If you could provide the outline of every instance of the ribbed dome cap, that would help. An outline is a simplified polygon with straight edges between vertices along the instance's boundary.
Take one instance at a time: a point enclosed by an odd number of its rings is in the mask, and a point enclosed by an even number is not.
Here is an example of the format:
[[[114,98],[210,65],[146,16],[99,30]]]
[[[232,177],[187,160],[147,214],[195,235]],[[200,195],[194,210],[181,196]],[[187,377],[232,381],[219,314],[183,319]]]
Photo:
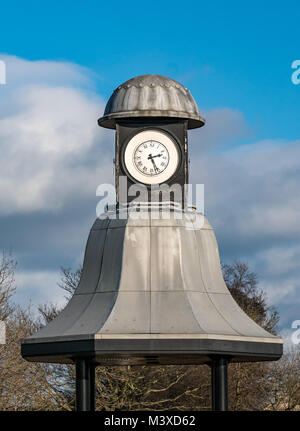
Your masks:
[[[188,129],[199,128],[205,124],[205,120],[201,117],[196,103],[189,90],[173,79],[158,75],[143,75],[131,79],[119,86],[114,92],[107,103],[103,117],[98,120],[98,124],[103,127],[115,129],[115,120],[124,118],[159,117],[164,117],[182,119],[188,119]]]

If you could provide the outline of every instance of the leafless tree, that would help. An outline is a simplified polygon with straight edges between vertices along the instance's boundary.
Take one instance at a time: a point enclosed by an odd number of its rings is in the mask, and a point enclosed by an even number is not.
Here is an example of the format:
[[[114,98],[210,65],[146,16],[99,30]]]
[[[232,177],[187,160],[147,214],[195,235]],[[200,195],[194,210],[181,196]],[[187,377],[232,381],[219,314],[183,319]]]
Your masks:
[[[269,390],[266,396],[268,401],[266,409],[275,410],[300,410],[300,350],[298,346],[289,346],[280,361],[270,364],[269,363],[267,376],[269,383]]]
[[[16,306],[13,301],[15,291],[14,274],[16,263],[10,254],[3,253],[0,263],[0,318],[7,323],[7,343],[0,347],[0,410],[73,410],[75,406],[75,378],[73,365],[31,363],[21,359],[20,350],[21,340],[55,318],[60,311],[54,303],[41,304],[38,308],[39,314],[38,319],[32,312],[31,308]],[[134,366],[96,367],[96,410],[210,410],[210,371],[208,366],[161,366]],[[296,410],[300,408],[299,368],[300,356],[299,349],[295,348],[285,354],[280,361],[272,363],[253,363],[229,364],[229,378],[230,410],[261,410],[265,409],[286,410]],[[251,272],[245,263],[236,262],[231,265],[223,265],[224,278],[233,297],[249,316],[266,329],[275,334],[279,317],[277,312],[269,306],[263,292],[259,289],[257,277]],[[75,273],[70,269],[62,269],[62,277],[59,285],[66,293],[66,299],[70,298],[78,284],[82,271],[80,267]]]
[[[0,262],[0,318],[6,323],[6,343],[0,346],[0,410],[46,410],[67,409],[71,410],[73,407],[74,380],[68,375],[64,382],[59,374],[55,371],[55,365],[31,363],[26,361],[22,358],[20,350],[21,344],[21,340],[37,330],[41,323],[40,319],[36,320],[33,316],[30,306],[22,307],[15,305],[13,301],[13,296],[16,290],[14,279],[14,273],[17,264],[10,254],[3,253]],[[71,386],[72,397],[70,401],[67,396],[69,386]],[[56,377],[60,377],[59,382]],[[63,388],[59,383],[63,383]]]

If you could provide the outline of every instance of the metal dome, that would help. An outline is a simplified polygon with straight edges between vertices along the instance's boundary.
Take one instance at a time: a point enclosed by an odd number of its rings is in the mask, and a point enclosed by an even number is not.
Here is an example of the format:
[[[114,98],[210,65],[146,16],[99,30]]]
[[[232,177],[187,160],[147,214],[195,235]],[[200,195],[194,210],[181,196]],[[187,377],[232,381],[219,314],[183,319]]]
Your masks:
[[[103,127],[113,129],[116,127],[115,120],[126,118],[163,117],[181,119],[188,119],[188,129],[199,128],[205,124],[205,120],[201,117],[196,103],[189,90],[173,79],[158,75],[143,75],[130,79],[115,89],[106,106],[103,117],[98,120],[98,124]]]

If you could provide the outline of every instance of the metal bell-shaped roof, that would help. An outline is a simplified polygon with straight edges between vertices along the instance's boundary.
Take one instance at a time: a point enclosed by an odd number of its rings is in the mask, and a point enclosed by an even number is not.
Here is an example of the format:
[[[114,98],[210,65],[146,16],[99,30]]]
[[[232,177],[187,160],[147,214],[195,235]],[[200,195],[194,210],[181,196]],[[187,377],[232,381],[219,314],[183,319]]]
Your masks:
[[[104,219],[97,219],[91,230],[86,249],[82,278],[74,295],[60,315],[37,333],[23,341],[22,356],[32,361],[72,362],[75,354],[92,357],[99,364],[141,364],[150,363],[173,364],[192,364],[208,362],[213,354],[226,355],[233,361],[250,361],[278,359],[282,353],[282,339],[269,333],[258,325],[242,311],[231,295],[223,279],[216,240],[212,227],[202,215],[191,211],[182,213],[182,218],[176,218],[176,212],[169,213],[169,219],[163,215],[157,220],[147,217],[120,219],[111,219],[109,211]]]
[[[164,117],[179,119],[188,119],[188,129],[198,128],[205,124],[205,120],[201,117],[196,103],[189,90],[175,80],[163,76],[150,74],[140,76],[130,79],[115,89],[106,106],[103,117],[98,120],[99,125],[107,128],[116,129],[115,121],[119,119],[133,118],[158,117]]]

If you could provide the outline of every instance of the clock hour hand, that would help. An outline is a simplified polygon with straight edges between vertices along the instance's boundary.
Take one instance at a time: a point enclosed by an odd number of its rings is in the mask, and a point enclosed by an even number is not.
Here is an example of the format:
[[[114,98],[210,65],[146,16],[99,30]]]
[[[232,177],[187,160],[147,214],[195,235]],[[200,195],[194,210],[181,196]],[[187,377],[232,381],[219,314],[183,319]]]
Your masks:
[[[154,157],[158,157],[162,156],[162,154],[158,154],[153,156],[150,154],[149,153],[148,159],[153,159]]]

